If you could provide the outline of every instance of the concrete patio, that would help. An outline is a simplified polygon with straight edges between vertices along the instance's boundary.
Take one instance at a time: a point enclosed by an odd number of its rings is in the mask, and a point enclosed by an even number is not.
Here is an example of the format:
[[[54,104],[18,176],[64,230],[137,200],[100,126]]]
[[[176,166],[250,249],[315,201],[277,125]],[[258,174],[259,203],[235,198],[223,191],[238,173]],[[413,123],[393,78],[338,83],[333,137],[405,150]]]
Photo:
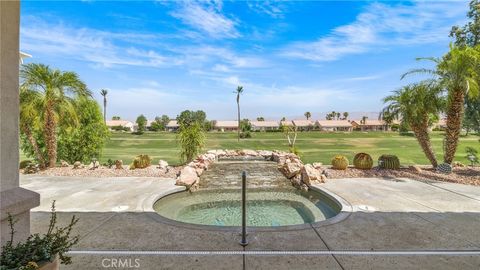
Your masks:
[[[448,183],[431,182],[427,183],[405,179],[338,179],[319,186],[342,197],[352,205],[353,211],[345,220],[331,225],[320,225],[301,230],[269,231],[250,230],[247,251],[361,250],[366,251],[398,250],[404,251],[457,250],[480,250],[480,188]],[[180,251],[240,251],[245,250],[238,244],[239,236],[237,231],[201,230],[160,222],[148,208],[160,194],[174,190],[181,190],[172,179],[146,178],[74,178],[21,176],[21,186],[41,194],[41,205],[31,211],[31,232],[43,232],[48,224],[51,200],[57,200],[58,216],[62,224],[68,222],[73,214],[81,218],[75,232],[81,235],[81,241],[74,249],[81,251],[91,250]],[[100,254],[84,255],[76,254],[73,259],[74,264],[61,269],[105,269],[105,259],[138,259],[140,269],[231,269],[342,269],[480,269],[480,256],[441,255],[391,255],[387,256],[373,255],[212,255],[187,256],[183,255],[160,256],[144,255],[121,256]]]

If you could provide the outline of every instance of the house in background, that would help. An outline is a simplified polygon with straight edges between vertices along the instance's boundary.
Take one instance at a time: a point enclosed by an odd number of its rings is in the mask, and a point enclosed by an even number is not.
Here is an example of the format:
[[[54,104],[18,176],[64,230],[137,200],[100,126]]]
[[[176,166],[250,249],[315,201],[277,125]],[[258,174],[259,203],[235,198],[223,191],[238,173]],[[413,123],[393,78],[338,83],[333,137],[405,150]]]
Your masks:
[[[354,129],[352,123],[347,120],[317,120],[315,124],[315,125],[319,127],[321,131],[341,131],[350,132]]]
[[[170,132],[174,132],[178,131],[179,127],[179,126],[176,120],[170,120],[166,126],[166,130]]]
[[[251,127],[253,131],[269,131],[278,130],[280,126],[279,122],[275,121],[250,121]]]
[[[222,132],[229,131],[238,131],[238,121],[214,121],[214,130]]]
[[[135,125],[133,122],[125,120],[107,120],[106,123],[107,127],[111,130],[115,130],[117,127],[121,127],[128,131],[132,132],[135,131]]]
[[[390,128],[390,126],[386,124],[386,122],[382,120],[374,119],[366,119],[365,121],[359,120],[352,120],[351,123],[352,124],[354,129],[356,130],[367,131],[388,131]]]
[[[315,123],[314,121],[310,120],[292,120],[293,125],[300,131],[306,131],[313,130],[316,128]]]

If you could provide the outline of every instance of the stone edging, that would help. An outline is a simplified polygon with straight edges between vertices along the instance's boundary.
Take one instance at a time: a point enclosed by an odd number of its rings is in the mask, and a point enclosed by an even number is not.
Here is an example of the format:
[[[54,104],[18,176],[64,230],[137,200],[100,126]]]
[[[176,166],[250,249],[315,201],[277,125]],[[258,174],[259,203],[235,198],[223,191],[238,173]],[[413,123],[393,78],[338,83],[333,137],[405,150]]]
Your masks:
[[[275,161],[279,170],[287,178],[292,182],[292,185],[300,189],[307,190],[312,184],[325,182],[326,177],[321,171],[322,163],[304,164],[296,154],[281,151],[255,150],[242,149],[244,150],[210,150],[199,156],[194,160],[186,165],[180,172],[176,180],[176,185],[184,186],[189,190],[194,191],[198,189],[200,178],[204,171],[208,169],[211,165],[219,159],[238,158],[262,158],[268,161]]]

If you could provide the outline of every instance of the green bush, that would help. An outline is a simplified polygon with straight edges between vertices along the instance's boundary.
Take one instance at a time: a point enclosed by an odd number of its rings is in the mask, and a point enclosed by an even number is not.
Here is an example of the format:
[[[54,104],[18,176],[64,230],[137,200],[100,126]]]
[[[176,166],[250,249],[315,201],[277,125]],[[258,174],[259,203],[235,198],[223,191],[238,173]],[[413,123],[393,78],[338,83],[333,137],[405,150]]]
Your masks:
[[[178,141],[181,147],[180,158],[182,162],[190,162],[199,154],[205,143],[205,133],[203,129],[202,124],[198,122],[194,122],[186,125],[186,123],[180,125],[179,132],[177,137],[177,141]]]
[[[33,160],[22,160],[19,164],[19,169],[24,169],[33,162],[31,161]]]
[[[346,170],[349,164],[349,162],[347,158],[345,156],[341,155],[335,155],[331,162],[333,169],[340,170]]]
[[[356,154],[353,160],[354,166],[355,168],[360,169],[367,170],[372,168],[373,166],[373,160],[369,154],[365,153],[360,153]]]
[[[241,132],[240,134],[240,138],[244,139],[245,138],[251,138],[252,136],[250,131],[245,131],[247,132]]]
[[[383,169],[393,169],[395,170],[400,168],[400,162],[398,157],[394,155],[381,155],[378,160],[378,166]]]
[[[132,170],[135,169],[139,169],[146,168],[151,165],[151,163],[152,159],[148,156],[150,155],[143,155],[143,154],[135,157],[129,168]]]

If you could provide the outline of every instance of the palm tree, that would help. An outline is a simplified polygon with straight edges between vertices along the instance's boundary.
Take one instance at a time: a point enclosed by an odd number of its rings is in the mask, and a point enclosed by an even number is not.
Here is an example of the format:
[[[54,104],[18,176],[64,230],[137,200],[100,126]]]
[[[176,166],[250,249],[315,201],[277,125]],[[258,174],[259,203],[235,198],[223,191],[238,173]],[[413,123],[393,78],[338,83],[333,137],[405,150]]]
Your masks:
[[[100,93],[103,97],[104,117],[104,122],[106,125],[106,114],[107,98],[108,90],[104,89],[103,88],[100,92]]]
[[[311,116],[311,113],[307,111],[307,112],[304,113],[304,117],[305,116],[308,121]]]
[[[240,126],[241,122],[240,117],[240,105],[239,100],[240,102],[240,96],[243,92],[244,91],[243,86],[238,86],[236,90],[236,91],[233,92],[237,94],[236,98],[237,106],[238,124],[238,142],[240,139]]]
[[[37,92],[31,91],[24,87],[20,87],[20,119],[19,124],[20,130],[27,138],[33,149],[34,154],[37,161],[41,169],[45,167],[45,160],[36,139],[34,135],[34,130],[38,129],[41,121],[38,117],[38,111],[40,103],[39,104],[40,98]]]
[[[348,112],[344,112],[343,114],[344,120],[347,120],[348,119],[349,113]]]
[[[31,63],[23,66],[20,71],[20,76],[22,80],[21,86],[37,93],[40,98],[41,115],[44,125],[43,129],[47,151],[49,167],[54,167],[57,159],[57,145],[56,130],[59,123],[76,121],[76,113],[74,103],[74,98],[81,96],[91,96],[91,92],[87,88],[85,84],[81,81],[76,73],[72,72],[63,72],[56,69],[52,69],[47,65]]]
[[[444,162],[451,164],[455,156],[459,138],[464,110],[465,96],[477,97],[479,92],[479,86],[477,82],[478,76],[478,67],[480,55],[480,48],[462,47],[451,46],[449,53],[442,58],[420,58],[417,60],[428,60],[433,62],[437,65],[435,70],[429,69],[415,69],[408,72],[401,77],[403,78],[410,74],[419,73],[432,75],[437,79],[439,83],[447,93],[446,117],[447,115],[446,126],[444,157]]]
[[[382,111],[381,115],[392,116],[398,119],[400,117],[410,125],[422,149],[432,166],[436,167],[438,164],[434,151],[431,144],[428,130],[429,126],[429,120],[431,115],[438,115],[444,107],[444,100],[441,96],[442,89],[438,84],[430,82],[422,82],[417,84],[407,85],[400,89],[393,92],[393,94],[384,98],[384,102],[389,104]]]

